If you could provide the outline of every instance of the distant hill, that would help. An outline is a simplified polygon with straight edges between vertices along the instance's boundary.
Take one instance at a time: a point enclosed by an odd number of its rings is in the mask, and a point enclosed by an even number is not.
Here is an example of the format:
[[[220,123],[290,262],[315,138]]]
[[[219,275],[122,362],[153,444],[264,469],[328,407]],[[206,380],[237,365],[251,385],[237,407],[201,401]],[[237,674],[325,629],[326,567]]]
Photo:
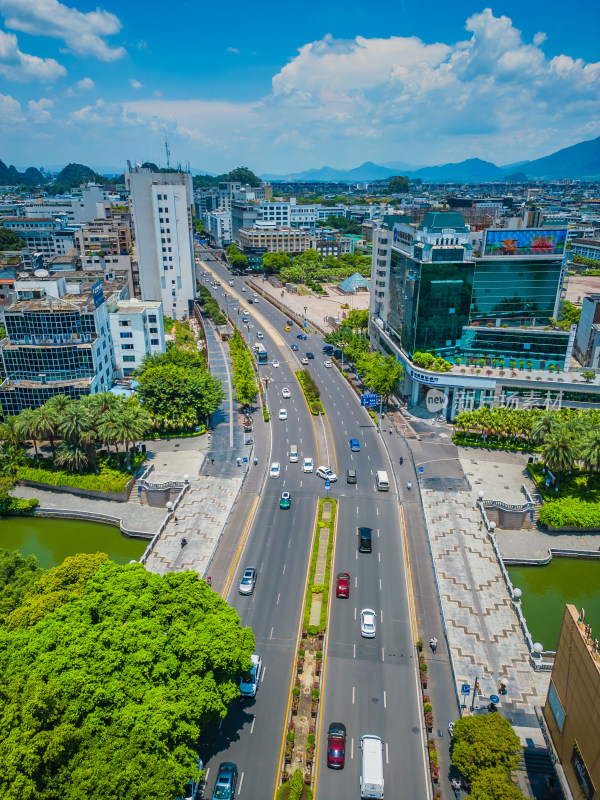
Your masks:
[[[600,179],[600,136],[592,140],[582,142],[560,150],[550,155],[522,164],[521,169],[532,179],[559,179],[563,178],[584,179]]]
[[[501,181],[505,175],[504,171],[492,163],[475,158],[456,163],[450,163],[438,166],[422,168],[413,172],[408,173],[408,178],[419,178],[424,181],[439,182],[467,182],[490,181]]]
[[[0,185],[5,186],[17,186],[21,185],[30,186],[37,186],[46,183],[46,179],[42,173],[36,168],[32,167],[27,168],[24,172],[20,172],[13,166],[8,167],[0,160]]]
[[[94,172],[91,168],[81,164],[71,163],[64,167],[57,176],[53,184],[53,189],[60,192],[68,191],[75,187],[79,187],[82,183],[91,182],[105,183],[106,179]]]
[[[346,182],[384,180],[397,174],[399,167],[394,167],[379,165],[372,162],[366,162],[358,167],[346,170],[337,169],[327,166],[317,169],[311,169],[298,173],[291,173],[283,175],[267,174],[262,176],[265,180],[282,181]]]

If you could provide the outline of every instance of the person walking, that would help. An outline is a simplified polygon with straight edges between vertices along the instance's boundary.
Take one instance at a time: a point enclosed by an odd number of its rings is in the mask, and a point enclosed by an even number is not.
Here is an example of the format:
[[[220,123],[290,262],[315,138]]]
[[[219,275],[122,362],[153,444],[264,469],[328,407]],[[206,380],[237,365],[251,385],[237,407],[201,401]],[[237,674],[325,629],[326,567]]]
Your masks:
[[[433,653],[435,653],[437,649],[438,641],[436,637],[435,636],[430,639],[430,646]]]

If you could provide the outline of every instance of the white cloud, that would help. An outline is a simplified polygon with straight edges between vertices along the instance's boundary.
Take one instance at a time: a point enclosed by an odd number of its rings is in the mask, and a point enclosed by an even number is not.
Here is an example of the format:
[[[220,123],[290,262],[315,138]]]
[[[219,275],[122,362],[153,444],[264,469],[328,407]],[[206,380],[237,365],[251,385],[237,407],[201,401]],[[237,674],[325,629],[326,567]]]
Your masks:
[[[94,11],[84,12],[71,8],[56,0],[0,0],[0,12],[4,15],[7,28],[20,31],[37,36],[44,36],[63,40],[69,51],[79,56],[93,56],[103,61],[112,61],[125,56],[124,47],[110,47],[102,38],[118,33],[122,27],[118,16],[98,8]]]
[[[20,52],[16,35],[0,31],[0,75],[7,79],[16,81],[25,82],[37,80],[51,82],[67,74],[66,69],[54,59],[50,58],[46,59]]]
[[[48,98],[42,97],[39,101],[29,100],[28,103],[29,114],[28,115],[29,119],[35,123],[45,123],[52,120],[52,116],[48,109],[52,108],[54,106],[54,102]]]
[[[95,87],[94,81],[90,77],[85,77],[77,82],[76,87],[82,91],[93,90]]]
[[[0,94],[0,125],[4,125],[23,122],[24,118],[20,103],[9,95]]]
[[[133,88],[137,90],[143,87],[143,84],[137,80],[133,78],[129,78],[129,82],[132,87]]]
[[[545,42],[547,38],[547,34],[543,32],[539,32],[534,35],[533,40],[533,44],[537,46],[539,46]]]
[[[237,48],[230,46],[228,47],[227,48],[227,52],[234,54],[239,54],[240,52],[241,51]]]

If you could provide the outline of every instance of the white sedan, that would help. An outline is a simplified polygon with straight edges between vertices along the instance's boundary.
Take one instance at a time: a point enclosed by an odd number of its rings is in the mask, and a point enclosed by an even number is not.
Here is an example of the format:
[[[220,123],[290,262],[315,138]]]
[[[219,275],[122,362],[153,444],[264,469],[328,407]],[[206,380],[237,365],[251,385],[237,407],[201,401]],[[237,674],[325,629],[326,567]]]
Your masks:
[[[246,287],[244,286],[242,286],[241,290],[242,292],[246,292]]]
[[[337,482],[337,475],[329,467],[323,466],[319,466],[316,473],[318,477],[320,477],[331,482]]]
[[[361,611],[361,636],[365,638],[375,638],[376,632],[376,615],[374,610],[366,608]]]
[[[278,413],[279,420],[287,420],[287,409],[283,408],[279,409],[279,415]]]
[[[304,365],[308,365],[308,359],[306,357],[302,357],[301,359],[301,363]]]
[[[278,478],[280,474],[280,463],[278,462],[274,462],[271,464],[269,476],[272,478]]]
[[[278,360],[274,360],[272,361],[272,365],[274,368],[278,368],[279,366],[279,362]]]
[[[326,360],[325,362],[324,360],[324,366],[327,368],[332,368],[332,363],[330,360]]]
[[[288,387],[283,387],[282,392],[282,397],[286,399],[288,399],[292,396]]]
[[[313,471],[314,463],[312,458],[305,458],[303,461],[303,472],[306,473],[312,473]]]

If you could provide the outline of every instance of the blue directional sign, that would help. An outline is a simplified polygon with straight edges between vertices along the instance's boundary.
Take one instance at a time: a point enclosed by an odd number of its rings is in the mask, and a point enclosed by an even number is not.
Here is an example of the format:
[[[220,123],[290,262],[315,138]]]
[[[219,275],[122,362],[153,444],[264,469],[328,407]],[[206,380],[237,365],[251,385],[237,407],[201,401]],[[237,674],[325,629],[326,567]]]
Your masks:
[[[461,694],[465,695],[469,695],[471,691],[471,686],[468,684],[463,684],[461,687]]]
[[[244,463],[248,463],[248,459],[247,457],[243,457],[243,459],[242,459]]]
[[[325,483],[325,488],[328,489],[330,488],[331,484],[329,480],[326,480]]]
[[[418,471],[420,474],[424,473],[424,467],[418,467]]]
[[[364,393],[360,395],[361,406],[368,407],[373,407],[377,406],[377,394],[373,393],[366,394]]]

